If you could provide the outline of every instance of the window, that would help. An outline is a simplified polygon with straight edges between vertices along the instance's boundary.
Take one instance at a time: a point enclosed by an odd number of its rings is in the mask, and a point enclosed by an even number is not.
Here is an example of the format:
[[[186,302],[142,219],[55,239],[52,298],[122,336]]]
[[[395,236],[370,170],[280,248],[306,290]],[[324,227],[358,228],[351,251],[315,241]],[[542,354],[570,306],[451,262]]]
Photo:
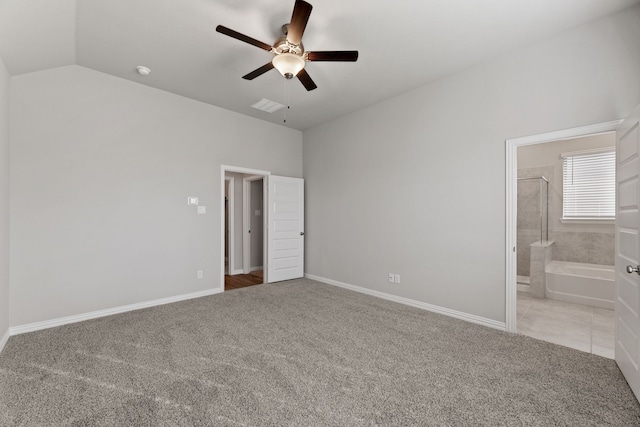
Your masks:
[[[615,169],[615,148],[562,154],[563,180],[563,220],[615,220],[615,196],[616,192]]]

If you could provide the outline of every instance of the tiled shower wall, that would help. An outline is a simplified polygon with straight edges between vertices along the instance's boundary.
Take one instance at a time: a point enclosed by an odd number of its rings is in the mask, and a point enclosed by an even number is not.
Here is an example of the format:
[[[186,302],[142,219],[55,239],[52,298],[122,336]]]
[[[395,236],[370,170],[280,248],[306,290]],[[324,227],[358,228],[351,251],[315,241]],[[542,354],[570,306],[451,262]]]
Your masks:
[[[610,230],[586,231],[589,225],[579,224],[562,224],[560,220],[562,200],[562,191],[554,179],[554,172],[561,174],[561,168],[552,165],[540,167],[518,169],[518,177],[545,176],[549,181],[549,240],[555,241],[551,258],[555,260],[595,264],[614,265],[614,254],[615,236],[613,226]],[[529,276],[530,264],[530,244],[540,239],[539,204],[538,186],[529,181],[523,186],[521,180],[518,185],[518,215],[517,238],[517,274],[523,276]],[[575,227],[576,231],[570,229]]]
[[[550,239],[555,242],[553,250],[552,259],[556,260],[596,264],[610,265],[614,265],[615,253],[615,235],[613,231],[609,233],[601,232],[578,232],[554,231],[550,233]]]

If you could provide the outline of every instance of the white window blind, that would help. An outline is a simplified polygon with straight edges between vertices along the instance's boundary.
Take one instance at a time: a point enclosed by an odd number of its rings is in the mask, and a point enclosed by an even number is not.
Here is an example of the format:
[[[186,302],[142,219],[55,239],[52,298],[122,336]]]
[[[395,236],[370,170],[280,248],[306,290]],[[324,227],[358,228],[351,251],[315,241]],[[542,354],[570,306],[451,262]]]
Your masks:
[[[616,194],[615,167],[615,149],[600,152],[563,154],[563,219],[590,220],[615,219],[615,198]]]

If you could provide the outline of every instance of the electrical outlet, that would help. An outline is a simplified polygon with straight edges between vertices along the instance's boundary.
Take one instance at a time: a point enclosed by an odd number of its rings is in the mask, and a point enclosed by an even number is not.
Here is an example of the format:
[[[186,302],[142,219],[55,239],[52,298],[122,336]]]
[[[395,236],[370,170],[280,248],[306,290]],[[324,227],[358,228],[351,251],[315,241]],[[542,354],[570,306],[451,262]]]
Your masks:
[[[202,279],[203,277],[203,270],[198,270],[197,273],[197,277],[198,279]]]
[[[389,273],[388,278],[388,280],[390,283],[394,283],[394,275],[393,273]]]
[[[400,274],[395,274],[394,277],[394,281],[396,284],[400,284]]]

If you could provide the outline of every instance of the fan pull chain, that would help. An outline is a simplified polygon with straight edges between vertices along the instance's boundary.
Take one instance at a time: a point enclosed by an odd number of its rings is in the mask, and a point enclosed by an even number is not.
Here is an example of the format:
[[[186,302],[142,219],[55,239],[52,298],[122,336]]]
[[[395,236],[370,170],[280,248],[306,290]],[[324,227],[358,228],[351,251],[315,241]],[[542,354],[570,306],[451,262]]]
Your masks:
[[[284,89],[285,106],[283,114],[283,123],[287,123],[287,112],[290,108],[289,102],[290,104],[289,95],[290,87],[288,83],[290,79],[283,79]]]

